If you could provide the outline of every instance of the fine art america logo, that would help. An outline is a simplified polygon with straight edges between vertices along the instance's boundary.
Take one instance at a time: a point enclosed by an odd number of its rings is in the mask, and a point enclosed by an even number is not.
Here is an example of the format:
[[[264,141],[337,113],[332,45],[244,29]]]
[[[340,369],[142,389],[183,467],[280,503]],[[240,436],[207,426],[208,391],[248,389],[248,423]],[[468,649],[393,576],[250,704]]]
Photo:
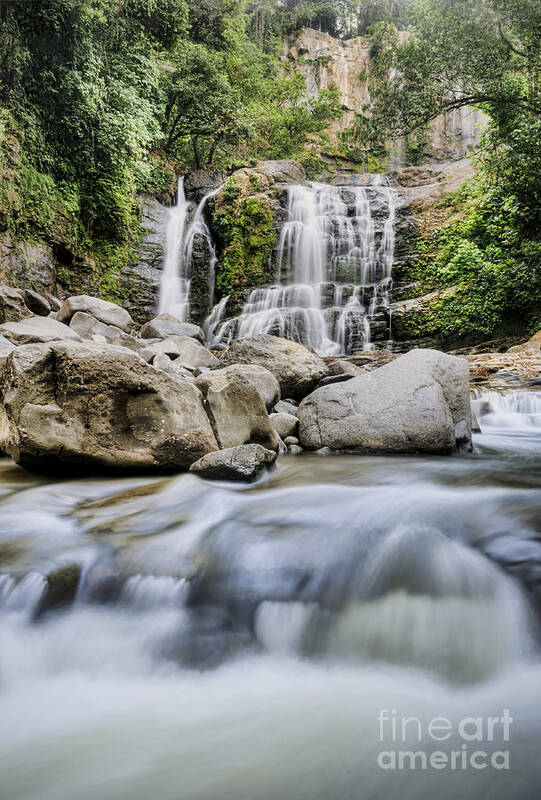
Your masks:
[[[510,752],[506,745],[510,739],[510,727],[513,721],[508,709],[504,709],[500,717],[467,716],[453,723],[443,715],[422,721],[416,717],[400,717],[395,709],[382,709],[377,718],[379,729],[379,741],[388,748],[380,751],[377,756],[377,765],[384,770],[466,770],[470,769],[481,770],[492,768],[498,770],[510,770]]]

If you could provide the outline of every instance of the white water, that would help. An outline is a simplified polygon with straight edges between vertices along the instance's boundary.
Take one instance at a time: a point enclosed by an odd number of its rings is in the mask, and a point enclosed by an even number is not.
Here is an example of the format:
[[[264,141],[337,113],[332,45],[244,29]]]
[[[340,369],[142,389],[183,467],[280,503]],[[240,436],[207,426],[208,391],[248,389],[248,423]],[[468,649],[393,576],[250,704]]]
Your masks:
[[[192,259],[195,236],[201,236],[206,240],[209,253],[209,297],[213,296],[216,254],[211,233],[205,218],[205,209],[207,201],[220,191],[221,187],[206,194],[197,207],[192,219],[190,221],[190,211],[193,203],[186,199],[184,189],[184,177],[178,180],[177,203],[170,209],[167,230],[164,263],[159,292],[159,313],[171,315],[181,321],[186,321],[189,316]]]
[[[187,474],[166,480],[85,480],[43,484],[0,461],[3,493],[0,502],[0,792],[2,800],[143,800],[311,800],[531,800],[538,792],[541,770],[539,757],[541,674],[532,608],[522,584],[534,585],[541,558],[539,540],[541,439],[531,426],[528,456],[520,448],[453,458],[285,457],[263,485],[232,491]],[[44,575],[58,564],[81,563],[88,577],[103,560],[117,565],[122,587],[115,601],[100,605],[81,590],[72,606],[32,620],[45,588]],[[510,769],[471,767],[385,770],[378,767],[378,753],[392,749],[443,753],[509,750]],[[494,740],[465,741],[457,727],[465,717],[500,717],[507,708],[513,720],[507,742],[497,726]],[[393,738],[390,716],[418,718],[422,731],[409,724],[405,738]],[[453,729],[445,742],[427,735],[430,720],[447,718]],[[506,400],[525,422],[538,395]],[[515,445],[523,440],[512,427],[507,438]],[[384,710],[388,720],[382,733],[378,718]]]
[[[342,187],[315,183],[288,187],[287,217],[280,234],[277,259],[277,285],[253,289],[239,316],[225,321],[227,302],[214,310],[206,325],[215,343],[229,344],[232,340],[260,333],[271,333],[306,344],[322,354],[330,355],[371,348],[370,320],[380,309],[388,307],[388,292],[391,280],[395,243],[396,198],[393,191],[382,176],[376,176],[369,187]],[[372,206],[379,211],[375,218]]]
[[[512,390],[500,393],[494,391],[479,393],[477,398],[482,404],[478,418],[479,424],[483,433],[518,433],[522,431],[527,434],[541,433],[541,392],[537,392],[521,390]]]

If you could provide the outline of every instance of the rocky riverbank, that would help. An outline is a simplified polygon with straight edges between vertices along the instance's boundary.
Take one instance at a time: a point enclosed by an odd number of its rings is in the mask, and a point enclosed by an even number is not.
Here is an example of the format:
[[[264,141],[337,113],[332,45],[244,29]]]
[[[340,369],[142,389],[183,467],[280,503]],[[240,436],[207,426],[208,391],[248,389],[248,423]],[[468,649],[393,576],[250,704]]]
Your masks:
[[[70,297],[61,304],[53,298],[2,286],[0,338],[2,448],[17,463],[30,470],[43,473],[166,472],[191,469],[209,477],[253,479],[288,448],[293,452],[323,448],[378,453],[447,453],[471,448],[469,365],[473,384],[535,385],[539,378],[539,336],[517,352],[460,357],[433,350],[414,350],[402,356],[382,351],[361,353],[347,359],[321,357],[301,344],[264,334],[234,341],[228,349],[211,351],[200,327],[163,314],[138,326],[124,308],[91,296]]]

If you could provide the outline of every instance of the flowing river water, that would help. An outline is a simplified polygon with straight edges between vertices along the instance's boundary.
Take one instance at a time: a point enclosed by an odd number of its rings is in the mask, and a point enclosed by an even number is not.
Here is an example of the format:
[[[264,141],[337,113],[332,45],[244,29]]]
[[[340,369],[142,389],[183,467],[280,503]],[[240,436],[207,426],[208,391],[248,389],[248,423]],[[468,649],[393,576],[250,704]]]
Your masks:
[[[489,396],[473,454],[442,458],[304,454],[281,456],[274,471],[254,486],[208,483],[190,474],[167,478],[51,481],[28,474],[5,460],[0,463],[0,797],[8,799],[70,800],[95,797],[136,800],[382,800],[534,798],[540,785],[541,681],[537,620],[541,605],[541,393],[510,397]],[[46,576],[67,565],[79,565],[81,574],[72,603],[50,611],[44,605]],[[422,765],[437,750],[449,759],[443,766]],[[418,761],[398,765],[398,752],[421,752]]]

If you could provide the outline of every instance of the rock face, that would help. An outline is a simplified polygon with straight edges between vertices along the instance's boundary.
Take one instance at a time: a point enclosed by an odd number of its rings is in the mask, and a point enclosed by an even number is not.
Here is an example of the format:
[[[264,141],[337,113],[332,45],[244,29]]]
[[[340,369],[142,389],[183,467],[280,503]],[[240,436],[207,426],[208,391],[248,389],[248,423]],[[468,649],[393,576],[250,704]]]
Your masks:
[[[8,339],[14,344],[19,345],[34,343],[45,343],[53,341],[81,341],[81,337],[77,333],[68,326],[50,317],[30,317],[18,322],[10,322],[0,326],[0,334]]]
[[[301,399],[311,392],[319,382],[327,373],[325,362],[316,354],[306,347],[295,342],[266,334],[260,334],[250,338],[240,339],[233,342],[229,348],[220,359],[220,365],[226,366],[237,363],[252,364],[258,364],[269,370],[279,382],[282,396],[297,399]]]
[[[352,449],[375,453],[450,453],[458,449],[471,449],[471,417],[467,361],[432,350],[413,350],[391,363],[365,375],[353,378],[349,381],[320,388],[302,402],[299,408],[299,437],[301,445],[309,449],[328,447],[335,450]]]
[[[146,233],[145,237],[138,247],[136,261],[123,269],[119,284],[122,295],[126,297],[124,304],[136,322],[142,324],[151,319],[156,310],[160,277],[163,265],[167,223],[169,216],[169,209],[153,197],[144,197],[139,199],[142,209],[141,226]]]
[[[236,375],[244,378],[256,388],[263,400],[268,410],[272,409],[280,399],[280,386],[275,376],[267,368],[254,364],[233,364],[229,366],[213,370],[214,375],[223,374],[229,376]],[[222,362],[218,361],[218,365]]]
[[[222,480],[244,481],[249,482],[254,481],[264,469],[275,461],[276,453],[258,444],[249,444],[213,452],[204,456],[190,467],[190,471],[195,472],[204,478]]]
[[[155,338],[162,339],[175,335],[193,337],[203,344],[204,340],[204,335],[202,329],[197,325],[181,322],[171,315],[166,314],[162,314],[143,325],[138,335],[144,339],[151,339]]]
[[[148,365],[136,355],[123,348],[75,343],[54,343],[18,347],[3,362],[2,398],[4,406],[0,427],[5,450],[15,462],[33,471],[46,473],[101,472],[108,470],[166,471],[187,467],[207,453],[217,449],[217,443],[203,407],[201,394],[192,384],[172,378]]]
[[[350,124],[356,114],[362,113],[365,105],[370,102],[369,77],[372,67],[372,40],[367,37],[358,37],[347,40],[340,40],[320,31],[310,28],[301,28],[285,39],[281,59],[305,77],[308,97],[317,98],[320,92],[335,86],[339,93],[339,103],[346,113],[338,125],[332,126],[331,133],[335,133]],[[437,118],[430,126],[427,154],[434,158],[462,158],[478,142],[488,118],[483,113],[471,108],[464,108]],[[400,41],[406,41],[408,32],[399,32]],[[368,76],[361,81],[360,75]]]
[[[541,352],[541,330],[540,330],[524,343],[509,348],[508,352],[512,352],[537,353]]]
[[[208,371],[197,378],[196,385],[202,392],[205,399],[205,407],[211,420],[213,429],[220,448],[228,448],[247,443],[259,443],[268,449],[277,450],[280,444],[277,434],[271,424],[264,402],[255,387],[244,378],[237,375],[218,374]]]
[[[113,303],[87,295],[81,295],[68,298],[62,305],[56,315],[56,319],[61,322],[68,324],[76,312],[84,312],[94,317],[105,324],[114,326],[124,331],[128,331],[133,325],[133,321],[128,311]]]

